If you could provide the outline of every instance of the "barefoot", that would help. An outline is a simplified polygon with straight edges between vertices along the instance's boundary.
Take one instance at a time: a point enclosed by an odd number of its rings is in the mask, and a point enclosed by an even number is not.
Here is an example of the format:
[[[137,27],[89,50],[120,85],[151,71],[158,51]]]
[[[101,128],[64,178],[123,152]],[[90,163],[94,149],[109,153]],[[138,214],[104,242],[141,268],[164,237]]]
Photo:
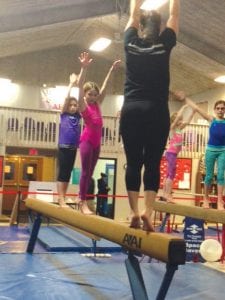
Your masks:
[[[209,200],[205,199],[204,199],[202,207],[207,209],[211,208],[209,206]]]
[[[176,203],[172,200],[174,199],[169,199],[168,198],[167,203],[171,203],[174,204]]]
[[[167,198],[167,203],[174,203],[173,198],[172,192]]]
[[[165,197],[161,196],[159,199],[159,201],[167,202],[167,199]]]
[[[151,217],[149,217],[144,214],[141,216],[141,218],[143,222],[142,230],[143,229],[145,231],[154,232],[154,228],[151,221]]]
[[[222,201],[217,201],[217,209],[220,210],[224,210],[224,202]]]
[[[89,208],[87,204],[87,201],[85,200],[81,200],[79,204],[79,208],[82,214],[83,213],[85,215],[92,215],[95,213],[93,212],[89,209]]]
[[[131,218],[131,222],[129,227],[132,228],[134,228],[139,229],[141,226],[140,221],[140,217],[138,216],[134,216]]]
[[[59,206],[63,208],[68,207],[65,202],[64,197],[62,197],[58,199]]]

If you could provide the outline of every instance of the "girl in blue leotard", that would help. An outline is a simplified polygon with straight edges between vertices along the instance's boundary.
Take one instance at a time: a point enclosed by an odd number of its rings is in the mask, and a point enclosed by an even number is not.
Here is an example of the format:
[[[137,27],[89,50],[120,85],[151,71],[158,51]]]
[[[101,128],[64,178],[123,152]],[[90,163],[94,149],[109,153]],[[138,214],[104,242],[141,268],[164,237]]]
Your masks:
[[[210,122],[209,131],[209,138],[206,149],[205,158],[206,174],[204,184],[204,198],[203,207],[209,208],[209,195],[211,184],[214,174],[215,163],[217,163],[217,193],[218,197],[217,202],[217,209],[222,210],[224,209],[223,193],[224,189],[225,182],[224,178],[225,166],[225,120],[224,116],[225,112],[225,100],[220,100],[216,101],[214,105],[214,112],[215,116],[210,115],[205,112],[198,107],[191,99],[187,98],[183,92],[176,92],[175,95],[178,99],[183,100],[197,112],[205,119]]]

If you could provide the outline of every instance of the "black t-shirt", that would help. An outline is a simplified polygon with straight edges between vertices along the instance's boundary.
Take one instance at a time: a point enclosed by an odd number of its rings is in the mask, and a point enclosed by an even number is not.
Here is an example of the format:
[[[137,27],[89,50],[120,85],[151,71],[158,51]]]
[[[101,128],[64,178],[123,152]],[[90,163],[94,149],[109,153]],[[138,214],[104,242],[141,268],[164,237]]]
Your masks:
[[[169,63],[170,53],[172,49],[176,44],[176,34],[172,29],[166,28],[160,35],[156,44],[149,45],[146,41],[138,37],[137,29],[133,27],[129,27],[126,31],[124,36],[124,40],[126,60],[126,78],[124,95],[125,93],[125,101],[134,101],[138,100],[151,101],[168,101],[169,85],[170,78],[169,73]]]

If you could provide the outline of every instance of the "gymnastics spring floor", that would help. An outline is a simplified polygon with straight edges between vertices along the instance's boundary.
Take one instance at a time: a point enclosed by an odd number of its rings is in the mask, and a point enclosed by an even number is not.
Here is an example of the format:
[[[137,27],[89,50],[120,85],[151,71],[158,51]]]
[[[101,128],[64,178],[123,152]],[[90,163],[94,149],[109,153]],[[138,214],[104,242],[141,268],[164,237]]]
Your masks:
[[[109,245],[104,242],[101,245],[109,255],[93,257],[87,257],[78,251],[62,252],[55,252],[47,250],[40,241],[35,247],[34,254],[26,254],[26,249],[29,233],[26,227],[19,228],[15,227],[0,227],[0,300],[69,300],[73,299],[78,300],[99,300],[132,299],[132,293],[130,287],[125,265],[125,260],[128,256],[120,249],[110,251]],[[179,267],[175,274],[168,292],[166,299],[171,300],[224,300],[225,273],[219,271],[208,267],[201,263],[188,263]],[[162,281],[166,266],[165,264],[154,260],[150,262],[148,257],[138,257],[143,275],[149,299],[155,299]],[[58,245],[56,238],[54,243]],[[86,243],[82,240],[82,244]]]
[[[15,300],[69,300],[73,299],[80,300],[91,300],[95,299],[99,300],[132,299],[132,295],[124,263],[126,255],[115,253],[109,258],[96,258],[84,257],[78,253],[58,253],[28,254],[25,253],[21,254],[0,254],[0,270],[1,274],[0,283],[0,299]],[[225,275],[216,270],[210,269],[199,263],[189,263],[183,266],[180,266],[175,275],[167,295],[166,299],[177,300],[187,299],[194,300],[220,300],[224,299],[224,291]],[[140,263],[149,299],[155,299],[165,271],[165,266],[163,263],[153,262],[145,262]]]

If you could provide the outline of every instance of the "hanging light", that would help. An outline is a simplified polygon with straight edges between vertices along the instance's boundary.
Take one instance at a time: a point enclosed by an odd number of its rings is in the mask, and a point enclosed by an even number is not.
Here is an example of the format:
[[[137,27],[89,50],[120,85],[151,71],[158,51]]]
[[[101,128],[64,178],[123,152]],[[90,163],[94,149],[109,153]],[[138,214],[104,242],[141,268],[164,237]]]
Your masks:
[[[5,78],[0,78],[0,84],[3,85],[7,85],[11,84],[11,79]]]
[[[19,91],[19,85],[12,83],[11,79],[5,78],[0,78],[0,92],[1,90],[0,99],[0,104],[1,102],[3,103],[7,102],[9,104],[11,101],[12,103],[15,101],[15,97],[18,95]]]
[[[145,0],[141,6],[141,9],[144,10],[156,10],[167,2],[169,1],[167,0],[146,0],[146,2]]]
[[[93,51],[100,52],[104,50],[110,45],[112,41],[110,39],[102,37],[103,38],[100,38],[93,42],[89,48],[89,50]]]
[[[225,83],[225,75],[221,76],[220,76],[214,79],[215,82],[221,83]]]

